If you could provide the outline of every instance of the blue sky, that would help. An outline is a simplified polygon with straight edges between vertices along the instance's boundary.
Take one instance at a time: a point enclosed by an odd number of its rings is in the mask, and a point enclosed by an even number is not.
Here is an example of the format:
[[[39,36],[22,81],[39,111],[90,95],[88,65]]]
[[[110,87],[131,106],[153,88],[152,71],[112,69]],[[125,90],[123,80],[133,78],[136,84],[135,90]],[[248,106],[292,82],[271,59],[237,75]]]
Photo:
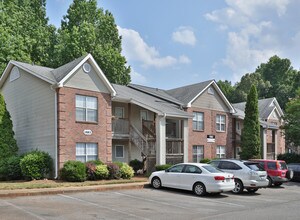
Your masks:
[[[212,79],[219,80],[228,80],[234,83],[240,80],[242,75],[253,72],[259,64],[266,61],[275,54],[281,57],[290,59],[294,68],[299,70],[300,62],[299,58],[300,44],[300,15],[298,11],[300,7],[300,1],[295,0],[182,0],[102,0],[98,2],[98,7],[108,10],[114,15],[120,34],[123,38],[122,45],[123,53],[132,69],[132,83],[165,89],[173,88]],[[47,0],[47,14],[50,23],[58,27],[72,0]]]

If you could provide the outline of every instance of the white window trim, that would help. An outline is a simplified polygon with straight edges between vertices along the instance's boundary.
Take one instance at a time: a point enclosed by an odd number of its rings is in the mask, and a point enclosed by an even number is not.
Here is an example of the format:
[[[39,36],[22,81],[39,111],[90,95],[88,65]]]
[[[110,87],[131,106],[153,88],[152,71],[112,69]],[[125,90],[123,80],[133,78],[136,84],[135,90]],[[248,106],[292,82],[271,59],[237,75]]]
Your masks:
[[[94,96],[89,96],[78,94],[76,94],[75,97],[75,115],[76,121],[81,122],[88,122],[97,123],[98,121],[98,98]],[[97,103],[96,104],[97,108],[93,109],[94,108],[87,108],[86,106],[84,108],[80,107],[77,107],[76,104],[76,98],[77,96],[81,96],[85,98],[85,105],[86,105],[87,101],[87,98],[95,98]],[[77,120],[76,110],[77,108],[81,109],[85,109],[85,120],[81,121],[82,120]],[[94,121],[88,121],[87,118],[88,113],[88,109],[95,110],[96,110],[96,120]]]
[[[200,160],[198,161],[199,158],[198,155],[202,155],[204,160],[204,145],[193,145],[193,150],[192,154],[193,158],[195,154],[194,153],[194,147],[196,147],[197,151],[196,155],[197,157],[197,161],[195,162],[199,163],[200,163]],[[199,150],[198,152],[199,148],[202,148],[203,151],[202,154],[197,153],[199,152]],[[192,161],[194,162],[196,161]]]
[[[115,145],[115,158],[124,158],[125,157],[124,146],[125,145]],[[117,157],[117,147],[122,147],[123,155],[122,157]]]
[[[193,121],[192,125],[193,127],[193,131],[204,131],[204,112],[200,112],[194,111],[193,114],[202,114],[202,116],[203,120],[201,120],[203,121],[194,120],[194,116],[193,119],[192,118]],[[194,129],[193,123],[194,124],[195,121],[197,122],[198,125],[198,122],[202,122],[203,126],[203,129],[199,129],[199,128]]]
[[[216,157],[219,158],[226,158],[226,146],[222,145],[218,145],[216,149]],[[224,153],[221,153],[221,148],[224,148]],[[221,155],[224,155],[224,157],[221,157]]]
[[[219,132],[226,132],[226,120],[226,115],[218,114],[216,116],[216,131]],[[225,118],[224,122],[225,121],[224,123],[222,123],[221,117],[223,116]],[[223,124],[225,125],[224,126],[224,130],[221,130]],[[218,124],[217,118],[219,118],[220,120]]]
[[[14,66],[11,71],[9,79],[9,82],[12,82],[20,77],[20,75],[19,68],[15,66]]]
[[[82,157],[80,156],[85,156],[85,162],[89,161],[88,160],[88,156],[96,156],[98,160],[98,143],[81,142],[77,142],[75,147],[77,148],[77,144],[84,144],[85,148],[85,152],[87,152],[87,149],[86,151],[87,144],[95,144],[97,149],[97,154],[86,154],[88,153],[82,154],[77,154],[76,152],[76,148],[75,151],[75,157],[79,156]]]
[[[140,118],[141,122],[143,119],[142,116],[142,112],[145,112],[146,116],[146,119],[143,120],[147,120],[148,120],[148,111],[146,110],[140,110]]]

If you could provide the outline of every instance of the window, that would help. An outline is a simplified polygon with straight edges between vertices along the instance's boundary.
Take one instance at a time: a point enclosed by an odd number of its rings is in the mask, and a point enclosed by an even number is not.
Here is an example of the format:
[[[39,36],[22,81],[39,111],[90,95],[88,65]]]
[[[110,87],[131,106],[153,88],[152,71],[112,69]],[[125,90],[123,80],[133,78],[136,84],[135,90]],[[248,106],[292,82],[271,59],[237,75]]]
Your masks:
[[[122,145],[116,145],[115,148],[115,158],[124,158],[124,146]]]
[[[184,165],[176,165],[168,169],[169,172],[173,172],[178,173],[182,172]]]
[[[202,173],[201,169],[198,167],[190,165],[186,165],[185,169],[185,173]]]
[[[202,112],[193,112],[193,130],[203,131],[204,129],[204,113]]]
[[[267,168],[271,170],[276,170],[277,169],[276,164],[276,162],[267,162]]]
[[[119,118],[124,118],[124,108],[122,107],[115,107],[115,116]]]
[[[76,160],[83,162],[85,162],[93,160],[97,160],[98,158],[98,147],[97,143],[76,143]]]
[[[148,118],[148,114],[147,110],[141,110],[140,112],[141,122],[143,120],[147,120]]]
[[[76,121],[82,121],[93,122],[97,122],[98,118],[97,120],[98,107],[97,98],[88,96],[76,95]]]
[[[204,157],[204,152],[203,154],[204,150],[204,146],[193,146],[193,162],[199,163],[201,159],[205,158]]]
[[[240,166],[232,162],[228,161],[224,161],[220,162],[219,168],[221,169],[230,170],[238,170],[242,169]]]
[[[224,115],[217,115],[216,118],[216,130],[219,131],[225,131],[226,120],[226,116]]]
[[[225,153],[225,146],[217,146],[216,155],[217,158],[225,158],[226,154]]]

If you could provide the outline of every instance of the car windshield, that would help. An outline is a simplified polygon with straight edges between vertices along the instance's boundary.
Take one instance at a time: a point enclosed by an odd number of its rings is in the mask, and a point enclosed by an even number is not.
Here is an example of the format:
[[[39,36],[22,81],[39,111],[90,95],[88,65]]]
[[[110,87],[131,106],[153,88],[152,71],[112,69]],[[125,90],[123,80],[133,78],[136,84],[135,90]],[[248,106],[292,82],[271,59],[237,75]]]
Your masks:
[[[287,170],[287,166],[285,162],[279,162],[280,167],[278,168],[281,170]]]
[[[250,163],[248,162],[243,163],[252,170],[257,171],[264,171],[264,169],[259,163],[255,163],[251,162]]]
[[[224,172],[210,165],[205,165],[201,167],[203,168],[209,172],[212,173],[222,173]]]

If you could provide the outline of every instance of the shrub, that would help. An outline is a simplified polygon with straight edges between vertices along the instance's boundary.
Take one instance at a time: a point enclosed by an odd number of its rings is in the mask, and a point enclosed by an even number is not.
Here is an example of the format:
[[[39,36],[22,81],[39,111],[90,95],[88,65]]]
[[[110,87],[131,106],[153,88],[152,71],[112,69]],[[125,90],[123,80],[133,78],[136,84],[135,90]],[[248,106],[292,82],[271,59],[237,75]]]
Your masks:
[[[129,164],[124,163],[123,164],[120,169],[121,177],[121,178],[126,179],[130,179],[134,176],[134,172],[133,168],[128,165]]]
[[[102,161],[98,160],[93,160],[85,162],[87,163],[91,163],[97,166],[98,165],[103,165],[104,163]]]
[[[7,180],[17,180],[22,179],[23,175],[22,176],[22,171],[20,165],[21,157],[19,156],[12,156],[7,159],[6,166],[6,170],[7,174],[6,176]]]
[[[20,161],[20,165],[23,176],[27,178],[28,179],[42,179],[49,175],[52,170],[52,166],[53,162],[51,157],[48,153],[37,150],[36,150],[25,154],[25,155]]]
[[[210,159],[206,158],[202,159],[201,158],[200,163],[209,163],[210,161]]]
[[[290,163],[300,163],[300,155],[295,153],[283,153],[285,154],[281,154],[277,155],[277,159],[280,160],[284,160],[287,164]]]
[[[7,176],[7,171],[6,166],[7,168],[7,161],[3,159],[0,159],[0,180],[6,180]]]
[[[87,162],[86,164],[85,162],[86,169],[87,179],[90,180],[96,180],[96,175],[95,170],[96,172],[96,166],[95,164],[91,162]]]
[[[129,162],[129,164],[133,169],[136,174],[137,172],[137,170],[143,169],[143,162],[136,159],[132,160]]]
[[[118,161],[112,162],[115,164],[120,168],[121,170],[121,168],[124,164],[125,163]]]
[[[71,182],[84,182],[86,179],[86,169],[85,164],[79,161],[67,161],[61,170],[60,175],[63,180]]]
[[[166,164],[162,165],[156,165],[155,168],[156,171],[165,170],[171,167],[173,165],[169,164]]]
[[[108,163],[106,164],[108,169],[109,173],[108,179],[120,179],[121,177],[120,169],[118,165],[113,163]]]
[[[96,168],[95,172],[96,176],[96,178],[101,180],[103,179],[107,179],[109,176],[109,172],[107,166],[108,165],[97,165]]]

